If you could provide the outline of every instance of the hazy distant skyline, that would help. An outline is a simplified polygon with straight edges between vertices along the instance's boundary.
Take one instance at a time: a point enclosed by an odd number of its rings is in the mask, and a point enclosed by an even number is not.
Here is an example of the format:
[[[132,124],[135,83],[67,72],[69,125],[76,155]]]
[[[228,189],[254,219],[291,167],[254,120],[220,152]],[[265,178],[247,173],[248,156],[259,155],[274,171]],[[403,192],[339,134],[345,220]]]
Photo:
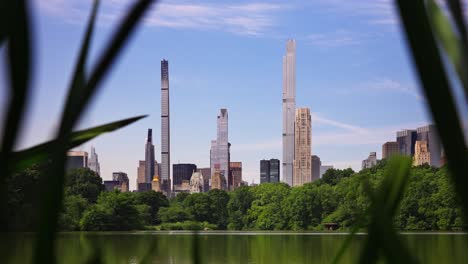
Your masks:
[[[152,10],[121,56],[79,127],[84,128],[142,114],[150,114],[149,118],[111,134],[106,134],[79,148],[88,152],[92,144],[98,152],[102,179],[111,180],[113,171],[125,171],[130,179],[130,188],[135,189],[138,161],[144,160],[147,129],[152,127],[155,139],[160,139],[160,60],[167,59],[170,63],[171,103],[171,163],[196,163],[198,168],[209,167],[210,142],[216,135],[216,117],[220,108],[227,108],[229,112],[229,140],[231,144],[231,160],[242,161],[244,180],[259,182],[260,159],[282,158],[281,144],[282,128],[282,60],[287,39],[296,39],[296,106],[312,108],[312,153],[319,156],[323,164],[331,164],[338,168],[350,167],[360,170],[361,161],[373,150],[381,158],[381,145],[387,141],[393,141],[397,130],[417,127],[430,123],[413,71],[391,1],[385,0],[373,0],[354,2],[341,0],[291,1],[163,1]],[[35,12],[34,23],[38,45],[36,49],[34,85],[35,92],[30,108],[20,147],[30,146],[49,139],[57,125],[70,76],[91,6],[91,1],[71,0],[34,0]],[[113,27],[130,0],[103,0],[98,15],[98,25],[92,40],[91,65],[109,37]],[[0,90],[0,114],[4,113],[6,89]],[[161,141],[154,140],[156,159],[160,163]],[[0,63],[0,87],[5,87],[5,67]],[[467,107],[462,110],[466,121]]]

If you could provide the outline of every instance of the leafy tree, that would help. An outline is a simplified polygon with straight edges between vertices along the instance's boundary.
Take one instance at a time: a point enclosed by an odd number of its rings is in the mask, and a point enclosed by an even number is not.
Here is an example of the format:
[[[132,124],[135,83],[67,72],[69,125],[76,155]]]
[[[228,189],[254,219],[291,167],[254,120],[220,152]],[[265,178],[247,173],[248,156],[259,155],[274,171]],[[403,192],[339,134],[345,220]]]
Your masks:
[[[138,204],[142,204],[148,206],[149,206],[150,216],[150,220],[149,222],[153,224],[159,224],[160,220],[158,219],[157,214],[160,208],[163,207],[168,207],[169,205],[168,199],[167,199],[165,195],[160,192],[156,192],[151,190],[152,191],[140,192],[135,194],[136,196],[136,203]]]
[[[227,227],[228,221],[228,212],[227,207],[229,200],[229,196],[226,191],[217,189],[212,189],[207,194],[209,198],[210,202],[211,217],[209,223],[216,224],[219,228],[224,229]]]
[[[351,168],[348,168],[344,170],[337,169],[331,168],[326,171],[322,177],[322,181],[327,184],[332,185],[332,186],[337,184],[341,179],[349,177],[355,173]]]
[[[288,220],[284,209],[282,208],[290,206],[288,203],[281,202],[286,199],[290,192],[290,187],[284,183],[265,183],[252,188],[254,196],[254,200],[251,207],[248,211],[248,215],[251,227],[260,230],[282,230],[287,226]]]
[[[79,195],[65,195],[64,199],[63,210],[60,215],[59,222],[59,226],[60,230],[75,231],[80,229],[80,220],[83,214],[88,207],[88,201]]]
[[[181,206],[178,204],[173,204],[169,207],[162,207],[159,209],[158,216],[161,222],[165,223],[169,223],[182,222],[186,220],[190,220],[191,218],[190,214]]]
[[[254,195],[247,186],[242,186],[230,193],[230,199],[228,203],[228,210],[229,220],[228,229],[236,230],[240,230],[246,228],[248,228],[249,224],[248,217],[248,211],[251,207],[252,203],[254,199]]]
[[[91,203],[95,203],[101,191],[103,191],[104,187],[102,183],[102,178],[96,173],[88,168],[78,168],[70,171],[67,175],[65,181],[65,191],[73,195],[80,195]]]
[[[213,213],[211,210],[211,200],[207,193],[195,193],[190,195],[185,199],[183,203],[186,210],[193,218],[194,220],[202,222],[206,221],[209,222],[213,222]]]

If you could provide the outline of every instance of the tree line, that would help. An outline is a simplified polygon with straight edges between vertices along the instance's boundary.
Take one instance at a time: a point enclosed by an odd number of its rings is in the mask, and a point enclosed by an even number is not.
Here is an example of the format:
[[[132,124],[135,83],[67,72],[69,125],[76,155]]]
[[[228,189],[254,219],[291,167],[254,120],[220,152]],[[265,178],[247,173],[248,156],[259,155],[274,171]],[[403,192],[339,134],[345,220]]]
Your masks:
[[[329,169],[321,179],[298,187],[290,187],[283,183],[268,183],[255,186],[243,186],[231,192],[220,190],[211,190],[205,193],[181,193],[169,200],[161,193],[152,191],[138,193],[134,192],[104,191],[101,177],[89,169],[76,169],[69,172],[66,178],[63,208],[60,214],[60,230],[84,230],[89,231],[112,230],[139,230],[146,229],[169,230],[199,230],[203,229],[234,230],[324,230],[326,224],[334,223],[342,230],[348,230],[355,226],[365,227],[368,220],[366,214],[370,201],[366,185],[376,189],[382,179],[386,164],[385,160],[374,168],[366,169],[356,173],[351,169]],[[409,186],[404,196],[395,221],[395,227],[401,230],[462,230],[465,224],[445,167],[439,169],[428,166],[420,166],[412,168]],[[37,201],[41,196],[40,184],[46,184],[43,166],[34,166],[11,177],[8,182],[8,210],[10,230],[31,231],[37,227],[38,215]]]

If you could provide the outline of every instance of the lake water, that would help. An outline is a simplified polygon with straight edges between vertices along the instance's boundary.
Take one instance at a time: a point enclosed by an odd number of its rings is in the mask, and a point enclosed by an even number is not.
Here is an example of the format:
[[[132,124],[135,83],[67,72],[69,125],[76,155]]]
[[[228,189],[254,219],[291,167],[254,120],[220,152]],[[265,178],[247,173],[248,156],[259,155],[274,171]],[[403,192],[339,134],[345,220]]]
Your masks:
[[[202,263],[330,263],[345,239],[346,234],[294,233],[230,232],[200,232],[196,238],[193,234],[186,232],[118,232],[80,233],[61,233],[58,238],[57,245],[57,251],[58,263],[84,263],[95,250],[99,250],[101,256],[104,263],[138,263],[147,253],[151,263],[192,263],[192,254],[195,249],[199,253]],[[407,242],[411,251],[418,257],[421,263],[468,263],[468,235],[459,233],[409,233],[401,235]],[[33,234],[16,234],[8,239],[8,247],[2,243],[2,251],[6,249],[13,255],[13,263],[31,263],[32,253]],[[341,263],[356,263],[366,234],[356,235],[344,256]],[[3,253],[0,257],[0,263],[6,263],[2,259]],[[195,242],[198,247],[193,247]]]

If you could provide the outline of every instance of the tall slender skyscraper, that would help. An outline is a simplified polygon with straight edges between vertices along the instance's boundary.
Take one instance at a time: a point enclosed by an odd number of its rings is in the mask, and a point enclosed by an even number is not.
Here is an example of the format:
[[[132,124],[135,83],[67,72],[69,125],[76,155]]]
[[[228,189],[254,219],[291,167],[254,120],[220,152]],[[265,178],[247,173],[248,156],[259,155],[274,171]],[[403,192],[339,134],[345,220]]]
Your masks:
[[[169,70],[168,61],[163,59],[161,62],[161,177],[163,192],[170,193],[171,186],[170,181],[170,120],[169,113],[170,115],[169,104]]]
[[[155,167],[154,163],[155,159],[154,145],[152,143],[152,129],[148,129],[148,134],[146,143],[145,148],[145,183],[151,183],[155,174]]]
[[[282,163],[283,177],[283,182],[284,182],[292,186],[293,182],[293,176],[294,146],[294,128],[295,115],[296,75],[296,47],[295,40],[288,40],[286,47],[286,54],[283,58],[283,131],[282,135],[283,141],[283,159]]]
[[[311,117],[309,108],[299,108],[296,110],[295,121],[295,150],[294,169],[292,186],[300,186],[304,184],[312,181],[312,172],[311,149]]]
[[[99,175],[100,175],[100,165],[98,160],[98,156],[95,151],[95,148],[93,147],[91,147],[91,151],[90,156],[88,162],[88,167]]]
[[[222,188],[227,188],[232,185],[232,182],[229,182],[230,152],[230,145],[228,141],[228,114],[227,109],[222,108],[217,118],[217,139],[211,141],[210,159],[211,175],[213,177],[215,173],[219,172],[220,177],[224,178],[223,183],[225,182],[228,186],[222,186]]]

